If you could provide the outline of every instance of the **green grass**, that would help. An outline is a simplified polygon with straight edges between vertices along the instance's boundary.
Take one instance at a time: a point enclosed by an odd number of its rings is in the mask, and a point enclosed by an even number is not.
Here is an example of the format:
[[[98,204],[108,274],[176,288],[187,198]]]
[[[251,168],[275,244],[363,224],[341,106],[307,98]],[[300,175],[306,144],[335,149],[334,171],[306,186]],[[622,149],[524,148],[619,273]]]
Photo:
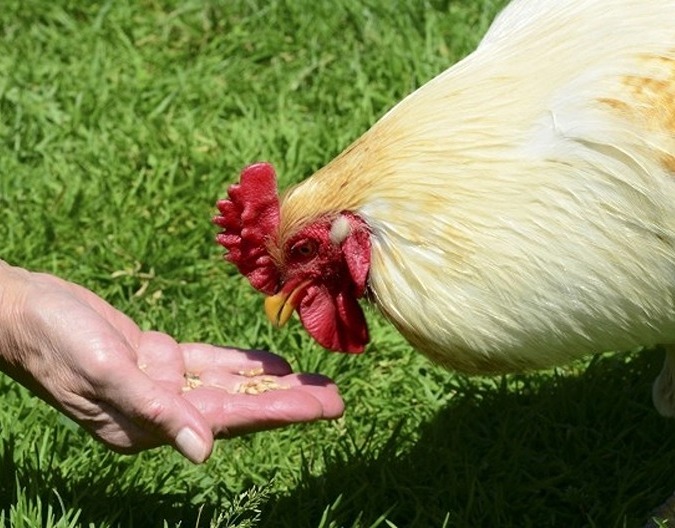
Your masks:
[[[183,339],[267,348],[284,354],[297,370],[321,371],[337,380],[347,404],[346,416],[337,422],[305,425],[219,443],[210,462],[196,468],[166,448],[128,457],[109,453],[70,422],[5,377],[0,378],[0,526],[353,527],[642,527],[652,510],[675,490],[675,422],[660,418],[651,407],[649,390],[662,361],[659,352],[606,355],[558,370],[523,376],[469,379],[439,370],[415,352],[374,312],[369,312],[373,343],[361,357],[324,353],[296,324],[274,332],[264,320],[261,298],[222,259],[210,221],[215,203],[245,164],[264,158],[276,164],[283,187],[312,173],[361,133],[395,102],[472,49],[503,2],[484,0],[392,2],[387,0],[312,0],[144,1],[4,0],[0,16],[0,255],[7,261],[84,284],[136,319],[143,327],[160,329]]]

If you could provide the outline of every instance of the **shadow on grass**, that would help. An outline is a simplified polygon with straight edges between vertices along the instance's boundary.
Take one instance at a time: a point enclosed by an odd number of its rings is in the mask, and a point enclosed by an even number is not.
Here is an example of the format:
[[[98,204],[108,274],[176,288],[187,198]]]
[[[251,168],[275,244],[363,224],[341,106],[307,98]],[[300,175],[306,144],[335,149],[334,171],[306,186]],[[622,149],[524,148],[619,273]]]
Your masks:
[[[347,446],[343,454],[328,461],[328,468],[321,476],[308,476],[294,491],[267,504],[263,514],[264,526],[392,526],[386,520],[398,527],[466,527],[489,526],[510,527],[622,527],[643,526],[652,510],[675,490],[675,421],[662,418],[652,408],[649,389],[662,364],[662,352],[648,351],[640,354],[597,357],[579,376],[532,376],[512,377],[495,387],[472,384],[422,429],[420,438],[407,452],[397,452],[397,430],[379,453],[362,454]]]
[[[185,464],[180,458],[173,457],[156,477],[155,481],[149,480],[147,470],[142,463],[136,463],[139,457],[120,457],[100,446],[95,445],[96,453],[90,452],[88,456],[100,462],[90,468],[81,463],[81,471],[62,468],[57,455],[42,468],[37,456],[26,460],[21,464],[14,463],[16,441],[11,438],[0,448],[0,509],[9,517],[10,510],[16,510],[24,527],[41,518],[40,526],[54,526],[54,518],[59,520],[59,526],[150,527],[164,528],[170,526],[194,528],[214,526],[231,528],[249,526],[256,526],[259,515],[259,504],[268,498],[269,489],[252,487],[245,493],[235,493],[224,483],[209,477],[207,483],[187,478],[183,491],[171,493],[166,491],[163,481],[170,478],[173,471],[179,474]],[[204,490],[208,491],[209,500],[203,500]],[[25,511],[29,517],[22,518]]]
[[[250,526],[281,527],[484,527],[643,527],[650,512],[675,490],[675,420],[662,419],[652,408],[649,389],[662,364],[662,355],[658,350],[632,355],[611,355],[598,358],[579,376],[536,375],[512,377],[490,383],[467,382],[447,406],[421,427],[417,442],[405,438],[406,422],[416,425],[415,408],[401,408],[402,426],[392,431],[388,442],[379,448],[360,451],[350,442],[325,448],[326,469],[319,477],[307,473],[297,488],[282,496],[271,496],[273,485],[254,494],[248,504],[233,504],[233,491],[213,477],[207,482],[188,479],[185,490],[173,494],[149,491],[145,465],[101,451],[95,455],[101,462],[83,473],[58,467],[58,457],[44,467],[14,466],[11,440],[0,454],[0,507],[7,510],[16,500],[16,482],[29,483],[35,490],[22,493],[54,502],[45,495],[55,488],[69,507],[80,509],[80,523],[110,526],[161,526],[165,519],[169,526],[208,526],[213,518],[225,514],[219,526],[243,526],[250,515]],[[168,466],[158,478],[170,478],[173,470]],[[198,500],[198,495],[208,488],[210,500]],[[362,420],[372,420],[374,429],[379,426],[376,417],[363,416]],[[153,482],[152,490],[163,490],[162,482]],[[66,435],[54,443],[59,446],[68,442]],[[229,513],[221,508],[232,503]],[[261,508],[260,523],[255,520]]]

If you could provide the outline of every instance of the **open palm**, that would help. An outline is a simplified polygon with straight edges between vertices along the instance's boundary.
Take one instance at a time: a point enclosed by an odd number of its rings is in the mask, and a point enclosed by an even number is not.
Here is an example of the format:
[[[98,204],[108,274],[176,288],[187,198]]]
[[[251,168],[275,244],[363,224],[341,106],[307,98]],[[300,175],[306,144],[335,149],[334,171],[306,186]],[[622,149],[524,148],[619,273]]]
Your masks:
[[[201,462],[210,455],[214,439],[300,422],[339,417],[343,411],[343,403],[335,385],[324,376],[292,373],[290,366],[280,357],[267,352],[241,350],[197,343],[178,343],[169,335],[154,331],[143,331],[128,317],[88,290],[50,275],[30,273],[12,268],[12,280],[5,282],[2,293],[4,308],[0,317],[0,340],[3,370],[55,407],[74,419],[95,437],[117,451],[129,453],[166,444],[173,445],[192,461]]]

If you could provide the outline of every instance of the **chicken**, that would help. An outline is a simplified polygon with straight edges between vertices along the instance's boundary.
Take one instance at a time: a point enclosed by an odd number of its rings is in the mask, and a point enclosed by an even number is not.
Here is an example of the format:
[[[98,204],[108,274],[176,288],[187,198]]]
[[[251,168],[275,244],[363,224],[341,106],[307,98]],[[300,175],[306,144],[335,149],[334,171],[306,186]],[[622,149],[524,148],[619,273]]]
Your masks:
[[[370,337],[359,299],[371,300],[412,346],[443,366],[469,374],[511,372],[554,366],[586,354],[660,344],[666,346],[666,363],[653,388],[655,406],[664,415],[675,416],[675,0],[515,0],[499,15],[474,52],[402,100],[328,165],[279,197],[273,168],[263,162],[247,167],[217,207],[218,242],[228,250],[226,256],[266,297],[265,308],[270,321],[281,327],[296,310],[305,329],[324,348],[353,353],[362,352]]]

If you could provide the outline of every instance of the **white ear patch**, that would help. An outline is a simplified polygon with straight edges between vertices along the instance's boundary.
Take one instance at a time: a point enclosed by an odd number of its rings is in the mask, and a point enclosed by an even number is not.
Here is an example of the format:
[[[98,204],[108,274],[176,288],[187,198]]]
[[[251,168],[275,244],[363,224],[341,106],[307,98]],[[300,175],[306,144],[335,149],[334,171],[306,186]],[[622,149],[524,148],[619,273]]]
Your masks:
[[[348,237],[351,232],[351,228],[350,224],[348,220],[344,215],[339,215],[333,222],[331,226],[330,233],[330,239],[333,244],[339,245]]]

